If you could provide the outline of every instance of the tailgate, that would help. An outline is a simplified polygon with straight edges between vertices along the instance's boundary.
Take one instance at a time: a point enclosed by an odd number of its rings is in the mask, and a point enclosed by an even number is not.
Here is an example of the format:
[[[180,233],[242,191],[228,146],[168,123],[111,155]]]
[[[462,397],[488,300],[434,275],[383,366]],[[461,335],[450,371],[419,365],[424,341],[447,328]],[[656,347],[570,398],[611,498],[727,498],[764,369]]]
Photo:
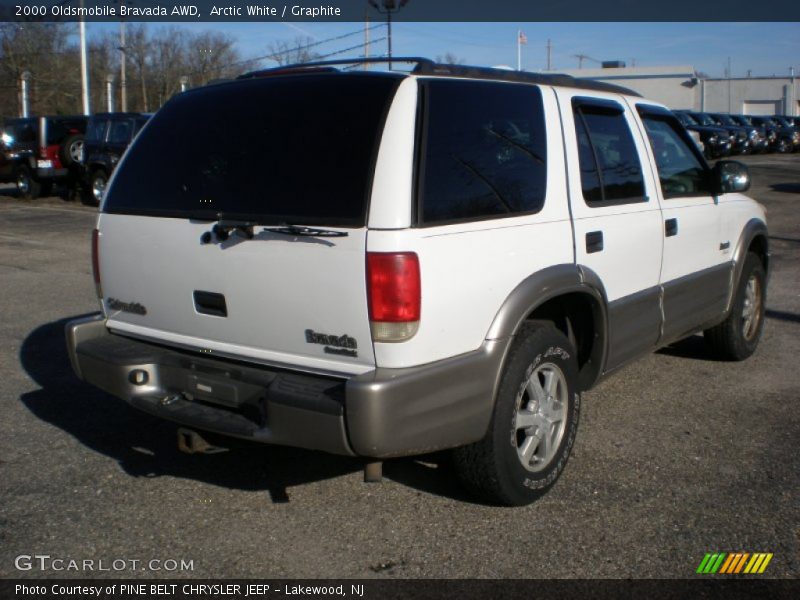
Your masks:
[[[365,269],[365,229],[348,230],[348,237],[308,238],[265,232],[258,226],[251,241],[234,234],[226,243],[200,244],[201,235],[210,229],[212,224],[181,219],[105,214],[100,217],[99,255],[104,307],[111,329],[205,351],[319,371],[329,371],[354,374],[369,370],[374,364],[366,296]]]

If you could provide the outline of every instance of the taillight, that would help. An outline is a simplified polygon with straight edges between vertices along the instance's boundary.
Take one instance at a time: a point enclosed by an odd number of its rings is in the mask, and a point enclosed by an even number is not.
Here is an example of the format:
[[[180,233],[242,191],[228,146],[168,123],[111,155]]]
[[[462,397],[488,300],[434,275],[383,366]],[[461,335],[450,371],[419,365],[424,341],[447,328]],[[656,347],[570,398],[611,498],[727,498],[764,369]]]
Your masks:
[[[97,296],[98,298],[102,298],[102,292],[99,265],[99,229],[94,229],[92,233],[92,245],[91,249],[92,255],[92,265],[93,275]]]
[[[372,339],[377,342],[400,342],[410,339],[417,331],[419,325],[421,308],[421,288],[419,258],[414,252],[383,253],[369,252],[367,256],[367,282],[369,313]]]

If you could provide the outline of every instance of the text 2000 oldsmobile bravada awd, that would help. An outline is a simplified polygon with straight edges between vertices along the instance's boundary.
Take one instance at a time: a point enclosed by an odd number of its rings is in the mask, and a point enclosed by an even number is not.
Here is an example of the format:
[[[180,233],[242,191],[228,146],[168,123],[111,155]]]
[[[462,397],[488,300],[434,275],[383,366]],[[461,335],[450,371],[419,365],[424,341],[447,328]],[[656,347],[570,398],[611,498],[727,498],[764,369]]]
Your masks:
[[[454,448],[454,462],[464,484],[489,502],[526,505],[553,485],[568,460],[578,426],[581,392],[636,357],[701,330],[715,354],[737,361],[754,353],[762,331],[769,257],[764,208],[744,195],[750,179],[743,165],[725,160],[710,168],[671,111],[624,88],[557,75],[537,75],[415,61],[410,72],[352,71],[331,63],[258,72],[175,96],[145,126],[112,177],[93,237],[93,265],[103,313],[67,325],[69,352],[77,375],[144,411],[197,430],[360,457],[375,465],[382,459]]]

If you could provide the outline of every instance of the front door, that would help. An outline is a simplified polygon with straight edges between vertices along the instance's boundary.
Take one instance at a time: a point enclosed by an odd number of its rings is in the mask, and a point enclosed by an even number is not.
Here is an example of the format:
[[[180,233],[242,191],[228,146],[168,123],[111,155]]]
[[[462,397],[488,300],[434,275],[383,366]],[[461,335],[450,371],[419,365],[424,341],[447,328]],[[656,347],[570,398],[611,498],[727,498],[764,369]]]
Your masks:
[[[727,302],[731,269],[729,240],[727,246],[721,236],[720,207],[712,193],[711,173],[697,147],[671,112],[663,108],[638,102],[636,108],[646,131],[660,183],[658,187],[664,219],[665,234],[661,283],[663,287],[664,321],[661,343],[665,343],[692,333],[700,326],[723,312]]]

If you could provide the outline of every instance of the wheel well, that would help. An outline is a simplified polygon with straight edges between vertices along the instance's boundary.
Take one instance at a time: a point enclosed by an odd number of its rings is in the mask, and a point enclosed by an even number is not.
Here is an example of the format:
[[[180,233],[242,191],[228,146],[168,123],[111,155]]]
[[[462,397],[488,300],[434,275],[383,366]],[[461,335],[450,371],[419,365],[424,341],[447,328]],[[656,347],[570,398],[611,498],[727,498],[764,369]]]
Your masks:
[[[580,377],[580,389],[588,389],[598,377],[602,363],[604,346],[605,326],[600,302],[588,293],[576,292],[558,296],[547,301],[533,310],[525,319],[529,321],[549,321],[568,338],[576,348]]]
[[[760,258],[764,268],[768,272],[769,263],[768,243],[766,237],[762,235],[757,235],[750,243],[747,251],[755,254]]]

